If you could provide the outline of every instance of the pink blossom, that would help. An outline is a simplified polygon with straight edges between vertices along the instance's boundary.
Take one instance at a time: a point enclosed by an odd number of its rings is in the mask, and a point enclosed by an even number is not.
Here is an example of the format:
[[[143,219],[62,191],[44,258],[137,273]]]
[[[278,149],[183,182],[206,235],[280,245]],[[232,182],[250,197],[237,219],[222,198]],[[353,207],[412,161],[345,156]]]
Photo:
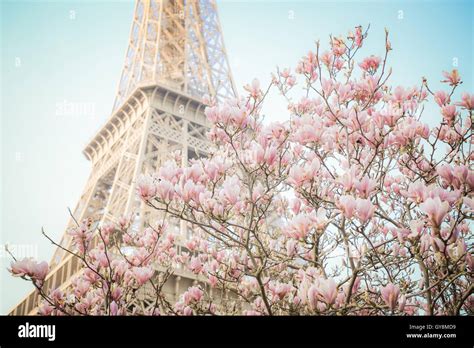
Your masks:
[[[450,86],[454,86],[458,85],[461,81],[461,79],[459,73],[457,69],[454,69],[450,72],[443,71],[443,76],[447,79],[440,82],[445,82],[449,83]]]
[[[467,93],[463,93],[462,96],[462,101],[456,104],[463,107],[466,109],[470,110],[474,110],[474,94],[471,95]]]
[[[203,298],[204,293],[199,287],[193,286],[188,289],[183,295],[183,299],[185,304],[187,305],[198,302]]]
[[[365,199],[357,198],[356,202],[356,206],[357,214],[358,218],[364,223],[371,219],[373,216],[375,211],[375,207],[371,202],[369,199]]]
[[[208,119],[211,123],[217,123],[219,120],[219,110],[217,106],[214,106],[210,107],[206,107],[205,110],[205,114]]]
[[[355,44],[357,47],[361,47],[362,45],[363,39],[362,28],[363,27],[360,26],[356,27],[355,36]]]
[[[456,110],[456,106],[452,104],[448,105],[442,106],[441,110],[441,114],[448,124],[451,124],[452,122],[455,118],[457,113]]]
[[[269,287],[270,290],[274,296],[281,300],[292,290],[292,286],[290,284],[278,283],[276,284],[271,284]]]
[[[350,170],[346,172],[340,177],[339,177],[337,181],[342,184],[344,188],[347,192],[351,191],[355,184],[357,180],[356,177],[356,172],[355,168],[351,168]]]
[[[449,185],[453,182],[454,179],[453,170],[451,166],[446,164],[445,164],[438,166],[436,169],[437,174]]]
[[[332,92],[334,88],[334,84],[332,80],[330,79],[328,79],[322,78],[321,87],[322,85],[322,91],[323,91],[325,96],[328,97]]]
[[[297,241],[293,239],[289,239],[286,243],[286,252],[288,257],[293,257],[297,251]]]
[[[343,55],[346,51],[346,47],[344,42],[343,39],[339,38],[333,38],[331,43],[332,49],[333,54],[337,57],[339,57]]]
[[[114,301],[112,301],[110,305],[110,315],[115,316],[118,314],[118,306],[116,302]]]
[[[251,84],[249,84],[245,86],[244,87],[245,90],[248,91],[253,98],[258,99],[261,95],[260,83],[258,79],[254,79]]]
[[[264,197],[265,189],[261,183],[257,183],[254,187],[253,189],[252,196],[252,202],[256,203],[257,202]]]
[[[133,273],[134,277],[139,285],[143,285],[145,283],[153,276],[154,272],[154,270],[148,267],[134,267],[133,269]]]
[[[156,186],[156,195],[162,200],[166,202],[171,200],[173,198],[174,194],[174,188],[172,184],[168,181],[163,179],[158,182]]]
[[[407,299],[405,295],[403,295],[400,297],[399,304],[399,308],[398,308],[400,312],[403,312],[405,309],[406,301]]]
[[[420,204],[420,208],[424,213],[428,215],[428,216],[436,227],[440,226],[450,208],[448,202],[442,202],[438,196],[434,198],[428,198],[424,203]]]
[[[374,74],[378,68],[381,60],[381,59],[382,58],[371,55],[373,56],[367,57],[358,65],[362,68],[362,69],[372,74]]]
[[[72,282],[74,286],[74,292],[77,297],[80,297],[84,295],[89,289],[91,285],[91,283],[85,279],[81,277],[79,277]]]
[[[182,169],[177,167],[176,163],[173,161],[166,161],[163,166],[159,168],[158,173],[158,178],[167,180],[168,181],[173,184],[175,184],[178,182],[178,178],[182,171]]]
[[[215,287],[216,286],[218,282],[218,278],[216,276],[210,275],[209,274],[208,280],[211,286],[211,287]]]
[[[297,167],[293,165],[290,169],[288,178],[288,182],[298,187],[302,185],[306,179],[306,176],[302,168]]]
[[[319,288],[318,290],[322,300],[327,304],[330,305],[334,303],[336,299],[337,295],[337,287],[335,282],[334,279],[330,278],[328,279],[320,279],[319,284]]]
[[[240,191],[240,182],[239,178],[235,175],[234,176],[227,178],[222,185],[222,188],[219,194],[220,197],[222,201],[226,203],[231,205],[235,205],[239,199]]]
[[[436,93],[435,91],[434,98],[435,102],[441,107],[449,103],[449,95],[444,91],[437,91]]]
[[[192,180],[195,184],[199,182],[201,177],[204,173],[203,169],[202,168],[198,163],[194,163],[193,165],[183,170],[183,174],[188,180]]]
[[[404,192],[404,193],[407,197],[412,199],[416,202],[419,203],[424,201],[428,195],[428,190],[426,186],[420,181],[416,181],[418,182],[410,183],[410,184],[408,188],[408,191]]]
[[[199,195],[206,189],[200,184],[196,184],[192,181],[186,181],[183,188],[182,189],[181,196],[184,202],[188,203],[189,201],[199,202]]]
[[[467,207],[468,207],[468,211],[473,212],[474,212],[474,199],[469,197],[464,197],[463,200],[464,205]]]
[[[351,218],[353,217],[356,210],[356,200],[355,198],[351,196],[345,195],[346,196],[341,196],[338,203],[338,207],[342,210],[343,213],[346,218]]]
[[[23,277],[24,276],[28,276],[36,280],[40,280],[40,281],[44,280],[49,271],[49,267],[47,262],[43,261],[43,262],[38,263],[31,258],[24,258],[23,260],[17,261],[11,263],[9,271],[15,276]]]
[[[189,267],[192,272],[196,274],[198,274],[202,271],[203,267],[203,265],[199,257],[192,257],[190,262]]]
[[[318,306],[317,305],[319,298],[319,292],[318,287],[316,284],[312,284],[307,291],[307,296],[309,304],[312,309],[314,309]]]
[[[340,84],[338,87],[337,92],[340,102],[343,103],[351,99],[354,93],[354,92],[351,85],[349,84],[343,85],[345,84]]]
[[[44,302],[39,306],[38,313],[39,315],[43,316],[47,316],[52,314],[55,308],[51,305],[46,302]]]
[[[138,191],[140,196],[143,200],[148,201],[153,198],[156,194],[156,187],[151,177],[142,175],[138,180]]]
[[[368,176],[364,176],[362,180],[358,181],[355,182],[355,186],[356,190],[358,190],[359,194],[366,198],[367,198],[372,194],[375,189],[377,185],[377,184],[374,180],[369,178]]]
[[[396,307],[398,300],[400,292],[400,290],[398,286],[391,283],[388,283],[386,286],[381,288],[381,294],[382,298],[388,307],[393,311]]]
[[[312,226],[312,221],[308,215],[300,214],[293,218],[290,224],[289,229],[289,235],[294,238],[297,239],[304,239],[308,234]]]

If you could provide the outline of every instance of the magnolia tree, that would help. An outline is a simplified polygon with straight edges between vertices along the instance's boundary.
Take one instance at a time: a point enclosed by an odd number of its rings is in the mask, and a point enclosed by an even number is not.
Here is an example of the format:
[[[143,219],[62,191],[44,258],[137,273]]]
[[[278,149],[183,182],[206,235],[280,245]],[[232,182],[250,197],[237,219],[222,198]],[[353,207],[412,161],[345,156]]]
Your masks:
[[[465,93],[457,100],[455,92],[462,82],[457,70],[444,73],[445,89],[432,91],[426,79],[414,88],[387,85],[392,70],[387,67],[391,46],[386,32],[384,55],[355,58],[367,37],[367,32],[359,26],[345,37],[330,37],[329,50],[321,51],[319,44],[300,61],[295,70],[278,70],[268,88],[261,89],[257,80],[245,87],[247,96],[217,105],[208,101],[206,115],[211,125],[209,135],[212,151],[208,157],[196,159],[183,169],[180,158],[170,158],[156,174],[141,177],[137,191],[144,203],[162,214],[164,223],[134,233],[130,228],[132,218],[122,218],[118,224],[92,228],[92,221],[84,221],[71,231],[76,248],[68,251],[81,261],[83,269],[66,290],[42,288],[49,265],[29,259],[12,262],[10,272],[33,282],[43,299],[38,312],[43,315],[202,314],[295,315],[447,315],[472,314],[474,302],[473,289],[472,222],[474,209],[473,126],[474,95]],[[193,271],[200,281],[181,295],[175,304],[163,292],[163,287],[177,266]],[[282,123],[265,120],[261,111],[270,89],[275,89],[288,101],[289,119]],[[175,218],[193,231],[182,252],[177,252],[176,237],[166,225]],[[135,293],[143,287],[149,287],[146,300],[155,305],[142,306]],[[423,108],[429,99],[434,99],[436,112],[422,117]]]

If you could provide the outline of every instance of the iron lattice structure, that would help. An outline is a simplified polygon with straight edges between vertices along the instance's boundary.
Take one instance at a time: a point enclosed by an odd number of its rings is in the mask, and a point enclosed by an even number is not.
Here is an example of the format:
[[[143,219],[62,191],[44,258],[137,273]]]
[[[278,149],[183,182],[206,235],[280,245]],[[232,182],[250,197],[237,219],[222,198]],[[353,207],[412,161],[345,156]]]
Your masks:
[[[112,113],[105,124],[90,141],[83,151],[92,164],[92,171],[82,195],[72,214],[77,221],[90,218],[100,224],[116,223],[120,217],[135,213],[136,217],[131,228],[137,231],[159,220],[159,214],[140,201],[135,193],[138,175],[156,172],[168,155],[175,150],[181,150],[184,165],[190,158],[205,155],[209,150],[206,134],[208,126],[201,100],[203,96],[208,95],[219,100],[236,95],[224,45],[215,2],[211,0],[138,0],[135,9],[127,53]],[[45,281],[44,289],[67,288],[80,267],[78,259],[58,248],[51,261],[51,270]],[[183,269],[176,269],[163,290],[172,297],[176,297],[185,289],[198,279],[190,272]],[[15,315],[36,314],[39,296],[34,290],[9,313]],[[188,237],[189,232],[184,222],[172,221],[170,225],[179,236],[178,249]],[[72,240],[65,232],[60,243],[63,248],[71,248]],[[72,218],[65,231],[76,225]]]

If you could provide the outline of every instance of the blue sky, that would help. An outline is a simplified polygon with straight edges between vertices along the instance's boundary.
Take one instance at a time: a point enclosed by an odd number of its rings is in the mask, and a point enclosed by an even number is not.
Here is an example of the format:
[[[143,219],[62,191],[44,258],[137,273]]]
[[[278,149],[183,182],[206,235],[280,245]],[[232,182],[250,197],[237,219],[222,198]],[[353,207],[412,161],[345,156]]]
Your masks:
[[[81,153],[84,146],[110,114],[125,54],[134,4],[128,1],[1,1],[1,102],[0,133],[1,159],[0,244],[24,245],[41,259],[49,260],[54,248],[40,235],[41,227],[58,240],[62,234],[68,218],[67,207],[74,207],[88,178],[90,165]],[[461,90],[473,92],[473,31],[474,6],[471,1],[218,1],[218,7],[231,68],[238,88],[258,76],[265,84],[276,67],[294,67],[301,56],[311,49],[318,37],[325,46],[329,34],[346,34],[347,30],[359,25],[371,25],[369,39],[360,56],[384,53],[384,28],[389,28],[393,49],[389,64],[394,69],[391,83],[411,86],[420,83],[421,76],[426,76],[435,90],[440,87],[441,71],[452,69],[455,62],[464,80]],[[0,251],[0,312],[5,313],[30,289],[23,281],[11,278],[5,270],[10,260]],[[287,115],[280,101],[275,100],[266,110],[269,118],[283,120]],[[58,112],[61,105],[72,103],[77,107],[74,111]],[[440,115],[434,114],[425,115],[425,122],[430,123]]]

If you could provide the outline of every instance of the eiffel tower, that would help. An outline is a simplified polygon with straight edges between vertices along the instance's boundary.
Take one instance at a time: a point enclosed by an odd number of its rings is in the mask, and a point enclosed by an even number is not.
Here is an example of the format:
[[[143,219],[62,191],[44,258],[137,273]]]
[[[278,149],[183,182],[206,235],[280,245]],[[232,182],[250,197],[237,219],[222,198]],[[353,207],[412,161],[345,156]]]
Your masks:
[[[168,154],[176,150],[181,150],[184,165],[193,157],[205,155],[209,150],[206,135],[208,126],[201,100],[206,95],[217,100],[235,96],[236,92],[228,63],[215,1],[211,0],[137,0],[135,7],[128,48],[111,116],[85,147],[83,153],[92,163],[92,171],[82,195],[72,214],[77,221],[89,218],[100,223],[117,223],[118,219],[133,212],[137,216],[131,228],[137,230],[152,222],[156,214],[136,197],[136,184],[139,174],[156,172]],[[50,271],[43,286],[45,290],[69,287],[72,276],[80,269],[79,260],[57,247],[50,265]],[[176,269],[165,290],[175,298],[196,280],[192,273],[182,269]],[[34,291],[29,294],[11,311],[9,315],[32,315],[37,313],[39,295]],[[65,232],[60,243],[65,248],[71,248],[71,237]],[[186,238],[186,225],[178,222],[174,228]],[[66,230],[76,225],[72,217]]]

